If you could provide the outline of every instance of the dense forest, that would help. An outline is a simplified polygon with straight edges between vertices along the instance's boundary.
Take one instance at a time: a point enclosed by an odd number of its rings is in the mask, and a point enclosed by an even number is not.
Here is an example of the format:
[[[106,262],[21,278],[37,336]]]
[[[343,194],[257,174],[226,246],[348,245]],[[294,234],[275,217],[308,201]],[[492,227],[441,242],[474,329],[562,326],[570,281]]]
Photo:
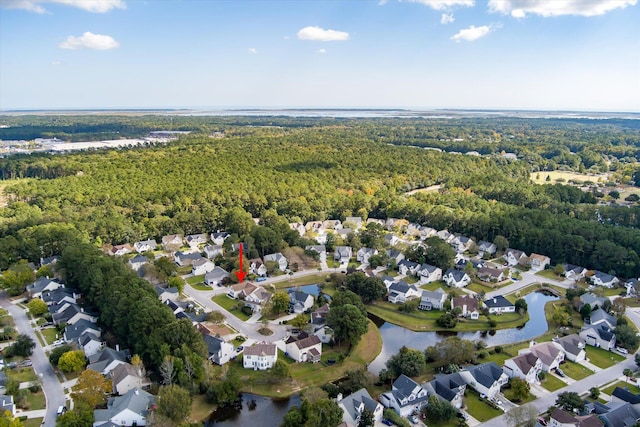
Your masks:
[[[633,182],[640,148],[640,130],[633,120],[607,121],[523,119],[318,119],[219,117],[91,116],[1,117],[11,128],[0,129],[3,138],[19,135],[54,136],[59,132],[83,135],[96,127],[133,136],[155,129],[192,130],[192,134],[170,144],[104,151],[77,152],[63,155],[21,155],[0,159],[1,176],[26,177],[3,182],[6,207],[0,209],[0,269],[22,258],[32,260],[60,253],[65,246],[83,242],[120,244],[175,233],[189,234],[230,227],[241,214],[257,217],[272,211],[293,222],[352,216],[381,218],[396,217],[486,240],[503,234],[514,248],[549,255],[554,262],[569,262],[627,277],[640,277],[640,239],[638,207],[600,206],[594,194],[564,184],[534,185],[529,178],[531,171],[558,169],[615,173],[619,182]],[[404,196],[405,191],[440,184],[440,191]],[[519,160],[509,160],[500,155],[504,152],[517,153]],[[224,138],[210,138],[212,131],[224,131]],[[483,156],[458,154],[475,150]]]

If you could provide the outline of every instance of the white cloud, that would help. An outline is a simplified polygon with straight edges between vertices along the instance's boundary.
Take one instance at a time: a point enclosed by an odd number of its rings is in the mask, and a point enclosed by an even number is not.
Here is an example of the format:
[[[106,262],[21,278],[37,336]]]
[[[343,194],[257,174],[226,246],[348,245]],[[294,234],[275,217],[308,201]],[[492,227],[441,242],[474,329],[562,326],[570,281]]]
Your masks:
[[[423,4],[435,10],[449,10],[455,7],[473,7],[475,3],[475,0],[398,0],[402,2],[418,3]]]
[[[549,17],[567,15],[575,15],[587,17],[601,15],[618,8],[623,8],[636,5],[637,0],[540,0],[490,0],[488,4],[490,12],[498,12],[506,15],[509,14],[516,18],[523,18],[528,14],[539,15],[545,17]]]
[[[491,32],[493,28],[492,24],[488,26],[487,25],[476,27],[473,24],[469,27],[461,30],[450,38],[456,42],[465,41],[475,41],[485,36]]]
[[[443,13],[441,17],[441,24],[447,24],[452,23],[456,20],[455,19],[453,14],[449,14]]]
[[[249,48],[248,51],[251,54],[257,54],[258,52],[256,48]]]
[[[106,35],[94,34],[90,32],[85,32],[82,36],[78,37],[72,36],[68,36],[66,40],[58,45],[60,48],[73,50],[84,49],[82,48],[97,50],[107,50],[119,47],[119,43],[110,36]]]
[[[46,11],[42,4],[50,3],[60,4],[78,8],[89,12],[98,13],[105,13],[115,8],[124,9],[127,7],[123,0],[0,0],[0,7],[10,9],[20,9],[38,13],[45,13]]]
[[[57,66],[57,65],[61,65],[61,61],[59,61],[55,60],[57,61],[52,61],[52,65]]]
[[[324,48],[320,48],[322,49],[317,50],[317,53],[324,54],[326,53],[326,49]]]
[[[302,40],[323,41],[345,41],[349,39],[349,33],[347,32],[333,30],[329,29],[325,30],[317,26],[310,26],[303,28],[297,33],[297,37]]]

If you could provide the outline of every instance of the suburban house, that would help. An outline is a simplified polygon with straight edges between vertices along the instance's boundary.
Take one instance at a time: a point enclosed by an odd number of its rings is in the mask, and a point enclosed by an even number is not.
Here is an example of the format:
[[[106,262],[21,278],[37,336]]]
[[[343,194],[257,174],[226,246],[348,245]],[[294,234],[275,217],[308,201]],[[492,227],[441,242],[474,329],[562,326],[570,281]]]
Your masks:
[[[461,258],[457,258],[457,260],[455,264],[455,268],[459,270],[466,270],[467,266],[470,262],[473,268],[477,270],[483,267],[485,267],[485,263],[481,260],[473,259],[468,260],[462,257]]]
[[[455,236],[449,232],[447,232],[449,231],[445,229],[443,230],[437,231],[435,235],[442,240],[448,243],[450,243]]]
[[[323,344],[328,344],[333,340],[334,332],[332,328],[326,325],[322,325],[318,327],[314,327],[313,331],[313,335],[317,336]]]
[[[63,339],[68,343],[77,342],[80,337],[84,334],[89,333],[93,334],[98,337],[100,337],[102,332],[100,328],[94,323],[85,319],[82,319],[74,324],[68,324],[65,328],[63,335]]]
[[[355,228],[356,230],[362,228],[363,226],[363,221],[361,217],[357,216],[358,217],[346,217],[344,223],[348,223],[352,224]]]
[[[408,223],[405,229],[405,234],[407,235],[416,237],[419,236],[421,227],[419,224],[415,223]]]
[[[203,245],[207,243],[207,235],[205,234],[192,234],[194,235],[190,235],[186,236],[186,241],[187,245],[193,249],[197,249],[200,245]]]
[[[601,422],[607,427],[616,427],[620,426],[627,427],[632,427],[640,418],[640,411],[629,403],[616,402],[612,401],[603,406],[600,402],[594,402],[595,410],[596,413]],[[598,427],[602,426],[602,424],[598,425],[594,424]]]
[[[268,262],[274,262],[278,264],[278,269],[281,271],[285,271],[287,268],[288,262],[286,258],[282,254],[278,252],[279,253],[269,254],[264,256],[264,260],[265,264]]]
[[[198,252],[185,252],[179,251],[174,254],[174,259],[175,263],[179,266],[192,266],[195,261],[203,259],[202,255]]]
[[[463,405],[464,392],[465,392],[467,384],[459,373],[453,373],[448,375],[436,374],[435,379],[421,386],[427,391],[429,397],[434,394],[440,399],[448,402],[456,408],[460,409]]]
[[[371,256],[378,255],[378,250],[370,248],[360,248],[356,253],[356,260],[361,263],[368,263]]]
[[[614,348],[616,343],[616,338],[613,330],[606,325],[606,323],[602,323],[598,325],[587,325],[583,326],[579,334],[580,337],[585,340],[585,343],[592,346],[603,348],[607,350],[610,350]]]
[[[120,351],[107,347],[100,352],[88,357],[89,364],[87,366],[88,369],[107,375],[111,371],[118,365],[121,364],[126,363],[129,358],[129,351]]]
[[[498,295],[494,297],[484,301],[484,306],[488,308],[490,314],[513,313],[515,312],[515,305],[508,300],[502,295]]]
[[[249,247],[247,243],[248,242],[240,242],[238,243],[233,243],[231,244],[231,248],[232,252],[239,253],[240,249],[240,245],[242,245],[243,250],[242,251],[245,256],[247,256],[249,252]]]
[[[486,363],[469,367],[459,373],[465,380],[465,382],[478,392],[485,395],[489,398],[494,398],[500,391],[501,387],[508,382],[508,377],[495,362],[488,362]]]
[[[334,233],[344,240],[348,239],[350,234],[353,234],[353,230],[350,228],[341,228],[339,229],[335,229]]]
[[[292,313],[303,313],[312,308],[314,304],[315,300],[313,296],[304,292],[297,290],[293,289],[288,291],[290,301],[289,304],[289,311]]]
[[[155,289],[159,299],[161,302],[165,303],[165,301],[171,299],[171,300],[175,300],[178,298],[179,294],[178,288],[174,287],[167,287],[167,288],[160,286],[156,286]]]
[[[294,223],[290,223],[288,224],[291,230],[295,231],[302,237],[305,235],[306,231],[305,227],[302,223],[296,222]]]
[[[223,365],[228,362],[231,358],[235,356],[235,352],[233,344],[225,342],[222,338],[213,336],[208,334],[203,334],[203,339],[207,347],[209,356],[208,359],[212,362],[218,365]]]
[[[253,258],[255,259],[251,259],[248,261],[249,269],[249,273],[257,275],[262,277],[266,275],[267,273],[267,269],[262,260],[263,259],[257,258]]]
[[[326,248],[324,244],[319,244],[321,245],[309,245],[305,247],[306,252],[307,251],[312,251],[317,253],[319,257],[319,261],[322,262],[326,262],[327,255],[326,250]]]
[[[565,264],[564,267],[565,270],[564,273],[565,278],[573,280],[579,280],[584,278],[588,270],[586,268],[569,264]]]
[[[261,287],[257,287],[254,291],[245,297],[245,305],[251,308],[253,312],[260,312],[262,308],[262,305],[270,300],[273,294]]]
[[[42,298],[42,294],[45,292],[50,291],[65,287],[63,286],[65,285],[55,279],[51,279],[47,276],[42,276],[37,279],[31,284],[26,286],[26,290],[28,293],[30,298]]]
[[[4,394],[0,395],[0,409],[3,413],[7,411],[11,413],[11,415],[15,417],[16,413],[16,409],[15,404],[13,399],[13,395],[7,395]]]
[[[229,273],[225,270],[218,266],[216,266],[213,270],[205,274],[204,283],[209,286],[219,286],[222,284],[223,280],[229,277]]]
[[[390,261],[392,261],[396,263],[396,265],[405,258],[404,254],[398,250],[396,249],[390,249],[386,251],[386,253]]]
[[[87,333],[82,334],[78,340],[79,347],[84,353],[87,358],[88,358],[102,351],[105,347],[106,343],[100,339],[100,337],[90,332],[85,332]]]
[[[442,271],[440,268],[427,264],[422,264],[419,268],[417,272],[420,280],[420,284],[425,284],[434,282],[442,279]]]
[[[512,358],[505,360],[503,367],[503,372],[510,378],[520,378],[531,384],[539,382],[538,376],[542,369],[542,362],[535,354],[528,352],[529,353],[524,353]]]
[[[404,259],[397,263],[400,274],[405,275],[415,275],[418,271],[420,268],[420,264],[418,263]]]
[[[617,319],[613,316],[609,314],[602,308],[597,308],[591,312],[589,320],[589,324],[596,326],[603,323],[607,325],[609,328],[614,329],[617,325]]]
[[[320,361],[322,350],[322,344],[318,336],[314,335],[300,334],[306,337],[300,339],[292,337],[286,340],[285,345],[287,355],[297,362],[311,362],[315,363]]]
[[[554,410],[550,417],[548,427],[603,427],[604,425],[596,413],[582,416],[570,413],[562,409],[559,408]],[[624,425],[620,424],[621,427]]]
[[[339,230],[343,228],[342,222],[340,220],[334,219],[330,219],[328,220],[322,221],[322,226],[327,230]]]
[[[439,288],[435,291],[423,290],[421,300],[418,306],[419,309],[428,311],[433,309],[437,310],[441,310],[444,308],[444,304],[447,300],[447,295],[442,288]]]
[[[590,278],[591,283],[596,286],[602,286],[608,288],[613,288],[616,284],[620,282],[620,280],[614,276],[609,274],[604,273],[599,271],[595,271],[593,275]]]
[[[494,283],[503,281],[505,279],[503,271],[498,269],[483,266],[479,268],[476,274],[481,281]]]
[[[640,394],[636,394],[631,392],[627,387],[616,387],[611,395],[612,398],[612,402],[616,402],[627,403],[631,404],[636,410],[640,409]]]
[[[455,236],[450,243],[452,247],[456,252],[461,254],[471,249],[475,243],[471,238],[464,236]]]
[[[409,285],[403,281],[399,281],[393,283],[389,288],[388,301],[394,303],[403,303],[407,300],[411,298],[418,297],[421,295],[418,289],[415,285]]]
[[[640,286],[640,280],[636,279],[637,278],[633,278],[628,280],[624,283],[624,284],[627,294],[627,296],[635,296],[639,294]]]
[[[50,306],[53,305],[58,305],[67,303],[72,304],[76,303],[79,296],[71,290],[67,288],[62,287],[56,289],[52,291],[47,291],[43,292],[41,296],[42,300]]]
[[[244,348],[243,359],[243,366],[245,369],[264,370],[272,368],[277,360],[277,352],[278,350],[275,344],[265,343],[257,343],[252,346]]]
[[[208,259],[213,259],[217,256],[220,255],[224,255],[224,250],[223,246],[219,245],[206,245],[203,250],[203,251],[205,255]]]
[[[443,277],[444,282],[450,287],[454,287],[459,288],[465,287],[471,282],[471,278],[463,271],[456,269],[448,268]]]
[[[550,258],[546,256],[533,253],[528,256],[528,264],[532,271],[540,271],[545,269],[550,263]]]
[[[59,325],[65,323],[70,324],[74,324],[82,319],[87,320],[91,322],[97,322],[97,315],[88,313],[84,311],[81,307],[76,304],[66,304],[61,307],[61,310],[55,311],[51,311],[53,306],[50,307],[50,312],[52,312],[52,320],[55,325]]]
[[[481,240],[480,240],[477,245],[478,249],[478,255],[482,258],[486,256],[492,256],[496,253],[497,249],[496,245],[493,243],[487,241]]]
[[[338,395],[337,402],[343,413],[343,423],[345,423],[347,427],[357,427],[359,424],[361,415],[365,409],[368,409],[373,415],[374,422],[378,422],[382,419],[383,411],[383,406],[372,398],[365,388],[361,388],[361,389],[345,397]]]
[[[565,354],[565,358],[571,361],[576,362],[580,362],[586,360],[585,340],[576,334],[572,334],[556,339],[555,341],[563,350]]]
[[[140,270],[143,266],[149,262],[148,258],[142,255],[136,255],[135,257],[131,258],[128,262],[129,267],[133,270],[137,272],[140,272]]]
[[[325,234],[326,230],[323,224],[323,221],[308,221],[305,225],[305,230],[309,232],[314,233]]]
[[[394,229],[399,230],[397,231],[402,231],[401,229],[406,226],[408,222],[404,219],[392,218],[387,218],[385,221],[385,228],[389,231],[394,231]]]
[[[538,358],[542,364],[542,370],[549,372],[558,368],[565,358],[565,354],[561,347],[553,342],[548,342],[536,343],[532,341],[529,348],[520,350],[519,355],[529,352]]]
[[[136,252],[141,253],[142,253],[155,250],[157,246],[157,242],[153,239],[148,239],[150,240],[141,241],[134,243],[134,248]]]
[[[230,287],[227,294],[230,298],[235,299],[244,299],[248,296],[259,287],[249,282],[241,282]]]
[[[134,426],[144,426],[148,423],[146,419],[151,408],[155,407],[155,400],[154,396],[147,392],[138,388],[134,388],[121,396],[109,398],[107,402],[107,408],[94,410],[94,418],[93,427]]]
[[[593,312],[598,308],[603,306],[603,304],[609,299],[606,297],[600,297],[590,292],[580,295],[579,300],[580,301],[579,308],[581,309],[584,305],[589,304]]]
[[[460,307],[462,311],[461,316],[469,318],[476,321],[479,317],[478,300],[468,295],[460,297],[454,297],[452,300],[452,310],[457,307]]]
[[[342,264],[345,264],[349,262],[352,256],[352,248],[348,246],[336,246],[334,252],[334,259]]]
[[[512,267],[518,265],[526,265],[528,259],[527,255],[523,252],[518,250],[508,248],[504,253],[504,257],[509,266]]]
[[[210,240],[216,245],[223,245],[224,241],[230,236],[230,233],[223,231],[218,231],[210,234]]]
[[[394,381],[391,392],[386,392],[379,396],[379,400],[385,407],[394,409],[401,417],[407,417],[415,411],[419,411],[422,407],[426,405],[428,400],[428,394],[426,390],[412,379],[403,374]]]
[[[311,312],[311,324],[316,325],[323,325],[325,322],[326,317],[329,311],[329,304],[327,303],[315,310],[315,311]]]
[[[141,371],[128,363],[118,364],[109,374],[112,382],[113,394],[124,395],[130,391],[136,389],[143,389],[149,387],[150,385],[149,381],[145,378]]]
[[[202,258],[195,260],[192,264],[192,275],[194,276],[203,275],[215,269],[215,264],[206,258]]]
[[[389,233],[384,235],[384,240],[386,244],[390,246],[394,246],[399,242],[399,238],[393,234]]]
[[[178,234],[172,234],[174,235],[169,235],[162,237],[161,245],[164,250],[171,252],[176,250],[180,248],[183,244],[183,239],[182,235]]]
[[[133,252],[135,250],[134,249],[131,245],[127,243],[128,244],[117,245],[111,246],[113,247],[109,250],[108,254],[114,256],[122,256]]]

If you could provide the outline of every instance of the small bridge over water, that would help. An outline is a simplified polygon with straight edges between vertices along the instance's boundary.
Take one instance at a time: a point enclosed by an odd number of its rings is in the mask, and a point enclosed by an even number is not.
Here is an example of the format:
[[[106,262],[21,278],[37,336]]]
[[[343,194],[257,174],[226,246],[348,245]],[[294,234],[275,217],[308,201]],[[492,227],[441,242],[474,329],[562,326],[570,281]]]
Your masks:
[[[536,289],[536,292],[547,293],[555,296],[561,298],[564,296],[561,292],[554,288],[548,286],[542,285],[540,288]]]

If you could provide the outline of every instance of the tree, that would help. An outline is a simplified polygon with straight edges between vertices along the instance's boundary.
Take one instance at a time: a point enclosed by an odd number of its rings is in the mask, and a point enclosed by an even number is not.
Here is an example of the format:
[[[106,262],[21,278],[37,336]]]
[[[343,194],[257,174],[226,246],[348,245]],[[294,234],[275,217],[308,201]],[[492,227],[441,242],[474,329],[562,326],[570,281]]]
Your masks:
[[[629,379],[629,378],[634,376],[634,374],[633,370],[629,368],[625,368],[623,371],[623,374],[626,378],[627,383]]]
[[[456,416],[457,410],[453,405],[447,401],[442,400],[435,395],[431,395],[428,399],[428,404],[424,411],[425,415],[431,420],[437,423],[444,423],[452,419]]]
[[[425,358],[422,352],[418,350],[407,348],[406,346],[402,346],[397,354],[391,357],[386,363],[387,369],[394,377],[398,377],[402,374],[412,377],[421,375],[426,369],[426,365]]]
[[[180,294],[182,294],[185,286],[185,282],[183,278],[179,276],[172,276],[168,278],[168,286],[172,288],[176,288]]]
[[[191,404],[192,400],[189,392],[185,389],[177,385],[167,385],[160,388],[158,395],[158,412],[178,424],[183,423],[189,414],[191,409]]]
[[[85,403],[79,401],[74,403],[74,409],[66,412],[56,419],[56,427],[84,427],[92,425],[93,421],[94,421],[93,408]]]
[[[170,385],[173,383],[174,371],[174,362],[172,356],[165,356],[159,368],[162,379],[162,384],[166,385]]]
[[[464,340],[456,336],[452,336],[444,339],[433,346],[428,347],[425,351],[425,358],[427,362],[431,362],[436,368],[445,366],[450,364],[459,365],[464,363],[473,361],[474,357],[475,349],[474,343],[468,340]]]
[[[288,364],[279,358],[275,363],[271,369],[268,374],[269,376],[269,381],[273,383],[281,383],[285,380],[290,378],[291,376]]]
[[[635,362],[638,367],[640,367],[640,353],[636,353],[634,357]]]
[[[70,345],[65,343],[61,346],[55,347],[51,352],[49,356],[49,360],[51,364],[55,366],[58,365],[59,360],[62,355],[68,352],[73,350],[71,346]]]
[[[361,337],[367,332],[368,326],[368,320],[365,314],[356,306],[349,304],[336,307],[332,307],[326,317],[326,323],[334,332],[334,338],[341,345],[342,340],[349,341],[351,346],[357,344]]]
[[[509,242],[505,237],[501,235],[497,235],[495,238],[493,243],[496,245],[497,250],[502,252],[502,251],[506,250],[509,246]]]
[[[552,316],[552,321],[558,326],[567,326],[569,323],[570,316],[569,315],[565,309],[561,307],[559,307],[554,310],[554,312]]]
[[[319,400],[310,405],[306,415],[305,427],[335,427],[342,422],[343,411],[336,402],[330,399],[319,399]]]
[[[437,319],[436,320],[436,325],[441,327],[450,329],[455,327],[457,323],[457,317],[453,314],[449,312],[443,314]]]
[[[348,304],[356,306],[360,310],[362,314],[366,316],[367,312],[362,300],[358,295],[351,291],[346,290],[339,292],[335,293],[331,302],[331,309],[338,308],[336,307]]]
[[[23,427],[23,424],[20,419],[13,416],[11,412],[12,411],[6,410],[0,415],[0,427]]]
[[[366,408],[361,412],[360,419],[357,427],[373,427],[375,423],[374,416],[373,412]]]
[[[568,412],[573,412],[574,409],[577,409],[581,412],[584,408],[584,402],[580,396],[575,392],[564,392],[559,394],[556,400],[556,406],[560,407]]]
[[[281,291],[279,291],[274,293],[271,299],[271,303],[272,305],[271,309],[273,314],[283,313],[288,311],[290,299],[288,293]]]
[[[432,264],[442,269],[443,271],[454,266],[454,260],[456,254],[451,245],[439,238],[434,236],[424,240],[427,247],[424,253],[426,263]]]
[[[76,400],[82,402],[91,408],[104,404],[106,400],[106,395],[112,392],[112,386],[111,381],[106,379],[101,373],[88,369],[82,372],[79,376],[76,384],[73,388],[72,396],[75,402]]]
[[[508,425],[514,427],[534,427],[536,423],[538,414],[537,415],[537,410],[534,406],[530,404],[526,404],[518,407],[513,408],[506,413],[506,417]]]
[[[637,348],[639,343],[640,339],[636,334],[636,332],[634,328],[628,325],[622,324],[618,324],[614,331],[616,339],[620,346],[632,350]]]
[[[77,372],[81,371],[85,367],[86,363],[86,359],[83,350],[76,350],[64,353],[59,359],[58,364],[59,369],[66,373]]]
[[[25,262],[13,265],[0,276],[0,286],[5,289],[10,296],[15,296],[20,295],[24,292],[27,285],[35,280],[35,274]]]
[[[355,272],[347,276],[346,285],[349,290],[361,297],[362,301],[366,304],[383,298],[387,291],[386,287],[380,278],[374,277],[368,277],[362,272]]]
[[[14,356],[27,357],[31,355],[34,347],[35,347],[35,343],[29,336],[24,334],[20,334],[11,346],[5,349],[4,354],[5,358],[6,357]]]
[[[308,325],[309,321],[309,320],[308,316],[301,313],[289,321],[290,325],[296,328],[301,329]]]
[[[42,300],[38,298],[35,298],[30,301],[27,305],[28,308],[30,313],[34,316],[40,316],[48,312],[48,305]]]
[[[135,354],[131,357],[131,360],[130,362],[133,367],[137,373],[140,377],[145,377],[146,375],[146,369],[143,362],[141,357],[139,355]]]
[[[530,390],[530,384],[526,381],[520,378],[514,377],[511,381],[511,388],[513,391],[514,401],[519,402],[527,398],[529,394]]]
[[[526,300],[523,298],[518,298],[515,302],[515,306],[516,312],[523,314],[527,311],[528,307]]]
[[[222,312],[218,311],[212,311],[208,313],[207,314],[205,318],[206,320],[213,323],[218,324],[222,323],[226,318],[224,314]]]
[[[599,388],[595,387],[591,387],[589,390],[590,394],[590,397],[594,400],[598,399],[598,398],[600,394],[601,393]]]
[[[591,315],[592,309],[590,304],[589,303],[585,303],[580,310],[580,314],[583,320],[589,318]]]

